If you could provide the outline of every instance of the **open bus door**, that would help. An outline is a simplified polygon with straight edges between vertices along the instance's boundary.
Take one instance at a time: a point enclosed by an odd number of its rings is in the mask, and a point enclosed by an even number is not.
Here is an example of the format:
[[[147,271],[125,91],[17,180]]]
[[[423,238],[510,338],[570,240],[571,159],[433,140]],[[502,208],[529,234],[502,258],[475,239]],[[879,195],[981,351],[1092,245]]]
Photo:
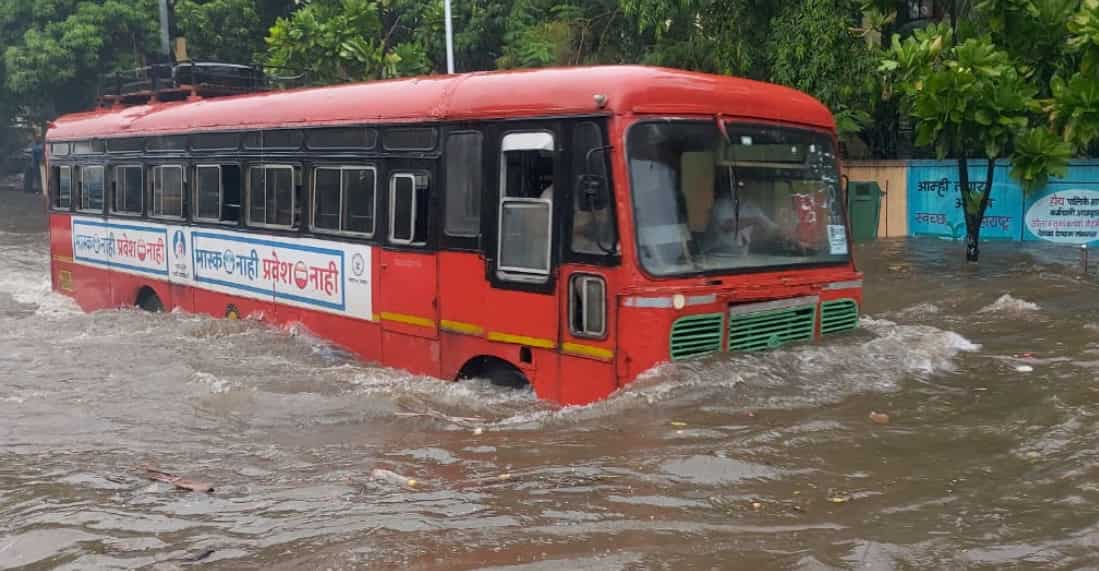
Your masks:
[[[488,240],[484,243],[489,287],[485,312],[486,339],[507,345],[502,350],[509,362],[520,368],[540,397],[556,400],[560,399],[558,364],[558,344],[557,255],[561,215],[559,205],[566,180],[561,151],[561,123],[556,121],[532,121],[501,124],[494,130],[490,192],[486,194],[492,198],[485,209]]]

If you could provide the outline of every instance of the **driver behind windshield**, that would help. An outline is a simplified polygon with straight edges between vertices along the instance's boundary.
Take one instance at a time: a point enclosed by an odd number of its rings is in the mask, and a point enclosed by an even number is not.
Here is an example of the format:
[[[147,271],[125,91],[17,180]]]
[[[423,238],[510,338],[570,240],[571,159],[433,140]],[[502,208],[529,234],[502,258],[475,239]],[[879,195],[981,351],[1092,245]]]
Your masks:
[[[709,221],[702,240],[704,253],[728,254],[748,254],[752,249],[752,244],[773,243],[788,243],[793,238],[784,226],[777,223],[761,206],[764,202],[763,198],[742,181],[736,181],[737,190],[735,198],[726,185],[720,185],[715,191],[715,197]]]

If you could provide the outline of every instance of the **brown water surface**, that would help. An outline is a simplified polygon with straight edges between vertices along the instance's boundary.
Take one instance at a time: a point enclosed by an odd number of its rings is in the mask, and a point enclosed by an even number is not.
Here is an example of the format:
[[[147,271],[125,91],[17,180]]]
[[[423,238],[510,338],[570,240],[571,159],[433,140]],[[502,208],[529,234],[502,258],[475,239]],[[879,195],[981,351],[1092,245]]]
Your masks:
[[[479,383],[445,383],[363,364],[301,331],[185,314],[149,314],[129,309],[82,314],[68,299],[48,291],[46,220],[36,197],[0,192],[0,566],[33,569],[272,569],[925,569],[1078,568],[1099,566],[1099,289],[1095,278],[1081,278],[1074,248],[988,243],[980,267],[964,268],[959,244],[929,239],[883,241],[857,249],[866,280],[863,328],[854,335],[758,355],[722,356],[651,372],[627,390],[593,406],[560,409]],[[145,479],[138,467],[147,463],[216,485],[214,494],[189,493]],[[888,425],[870,421],[871,410],[889,414]]]

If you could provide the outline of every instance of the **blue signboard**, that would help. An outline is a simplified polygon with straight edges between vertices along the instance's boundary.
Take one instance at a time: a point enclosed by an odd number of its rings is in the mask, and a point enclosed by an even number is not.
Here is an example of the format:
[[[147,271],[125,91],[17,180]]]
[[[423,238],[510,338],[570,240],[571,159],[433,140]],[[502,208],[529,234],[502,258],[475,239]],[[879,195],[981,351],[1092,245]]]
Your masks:
[[[987,239],[1042,240],[1060,243],[1099,245],[1099,161],[1072,161],[1065,177],[1051,180],[1046,186],[1025,197],[1021,187],[1009,174],[1010,166],[1007,161],[997,163],[989,206],[982,224],[981,237]],[[966,235],[956,161],[940,161],[913,161],[909,164],[907,180],[909,234],[914,235],[944,236],[960,239]],[[977,191],[985,188],[987,161],[969,161],[970,188]]]
[[[957,161],[914,161],[909,164],[907,180],[908,198],[908,226],[910,235],[946,236],[960,239],[965,236],[965,225],[962,206],[961,185],[958,179]],[[1009,167],[1006,161],[996,166],[989,204],[982,224],[981,237],[985,239],[1021,239],[1023,235],[1023,194],[1020,186],[1009,177]],[[969,184],[971,191],[984,190],[986,186],[987,162],[972,160],[968,164]]]
[[[1058,243],[1099,245],[1099,162],[1074,161],[1064,178],[1054,179],[1042,189],[1028,198],[1024,221],[1024,240],[1043,240]]]

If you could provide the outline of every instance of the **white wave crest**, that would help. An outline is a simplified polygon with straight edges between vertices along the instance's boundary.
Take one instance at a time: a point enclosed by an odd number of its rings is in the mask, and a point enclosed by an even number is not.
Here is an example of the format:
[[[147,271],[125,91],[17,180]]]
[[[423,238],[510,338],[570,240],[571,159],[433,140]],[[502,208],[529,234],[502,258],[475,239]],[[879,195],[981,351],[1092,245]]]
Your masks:
[[[1009,294],[1004,294],[991,304],[979,310],[980,313],[1019,313],[1039,310],[1040,306],[1035,303],[1013,297]]]

